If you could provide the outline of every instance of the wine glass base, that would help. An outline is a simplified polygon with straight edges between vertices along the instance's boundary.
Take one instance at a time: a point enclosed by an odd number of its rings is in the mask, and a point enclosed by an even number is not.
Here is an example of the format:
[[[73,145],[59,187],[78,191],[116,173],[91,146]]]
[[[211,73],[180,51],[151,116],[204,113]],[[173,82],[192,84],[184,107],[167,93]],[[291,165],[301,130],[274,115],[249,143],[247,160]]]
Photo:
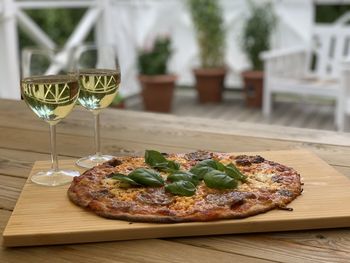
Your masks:
[[[34,183],[41,185],[48,186],[58,186],[70,183],[73,179],[73,177],[78,176],[81,174],[77,171],[69,170],[59,170],[57,171],[51,170],[47,171],[42,171],[35,174],[31,177],[31,181]]]
[[[84,157],[76,161],[76,165],[77,165],[84,168],[89,168],[89,169],[97,165],[101,164],[114,158],[114,156],[108,155],[89,155],[91,156]]]

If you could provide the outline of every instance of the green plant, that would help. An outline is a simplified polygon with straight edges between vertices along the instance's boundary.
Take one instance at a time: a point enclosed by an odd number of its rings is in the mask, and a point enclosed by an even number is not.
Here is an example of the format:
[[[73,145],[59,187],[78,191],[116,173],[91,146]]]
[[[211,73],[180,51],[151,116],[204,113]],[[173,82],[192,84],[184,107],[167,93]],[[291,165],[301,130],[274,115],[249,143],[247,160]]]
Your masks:
[[[222,16],[222,11],[217,0],[188,0],[188,4],[196,32],[197,40],[199,46],[200,52],[200,58],[202,67],[205,68],[221,67],[224,65],[225,45],[225,33]]]
[[[62,9],[54,9],[26,10],[26,14],[30,16],[48,35],[51,38],[56,42],[58,46],[62,46],[68,38],[73,31],[75,27],[83,16],[87,9],[70,9],[64,8]],[[22,49],[23,47],[36,45],[19,27],[19,38],[20,48]],[[87,38],[87,41],[93,41],[94,39],[93,31],[92,30]]]
[[[122,95],[119,94],[121,93],[117,93],[117,94],[113,100],[112,104],[116,106],[120,104],[124,101],[124,99]]]
[[[254,70],[263,70],[263,63],[259,56],[261,52],[270,49],[270,38],[273,31],[276,20],[275,14],[274,14],[271,3],[260,5],[255,4],[251,1],[249,1],[250,8],[251,14],[247,20],[243,27],[242,46],[243,51],[245,52]]]
[[[170,38],[166,37],[157,37],[152,48],[150,50],[146,49],[139,51],[138,58],[138,68],[140,74],[149,75],[162,75],[167,74],[167,64],[170,57],[172,53],[171,46],[171,42]]]

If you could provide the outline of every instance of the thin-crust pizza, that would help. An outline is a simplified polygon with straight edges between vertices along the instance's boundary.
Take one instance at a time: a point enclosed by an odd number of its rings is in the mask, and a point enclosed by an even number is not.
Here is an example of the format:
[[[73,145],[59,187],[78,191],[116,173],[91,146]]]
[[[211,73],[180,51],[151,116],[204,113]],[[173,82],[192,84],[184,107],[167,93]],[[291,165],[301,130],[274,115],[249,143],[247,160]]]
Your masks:
[[[234,155],[235,154],[200,151],[184,154],[161,154],[155,151],[146,151],[145,157],[119,157],[86,171],[82,175],[75,177],[68,191],[68,195],[71,201],[79,206],[86,208],[103,217],[130,221],[166,223],[196,221],[209,221],[223,219],[245,218],[277,208],[288,210],[287,205],[301,194],[302,190],[300,176],[294,169],[272,161],[267,160],[260,156]]]

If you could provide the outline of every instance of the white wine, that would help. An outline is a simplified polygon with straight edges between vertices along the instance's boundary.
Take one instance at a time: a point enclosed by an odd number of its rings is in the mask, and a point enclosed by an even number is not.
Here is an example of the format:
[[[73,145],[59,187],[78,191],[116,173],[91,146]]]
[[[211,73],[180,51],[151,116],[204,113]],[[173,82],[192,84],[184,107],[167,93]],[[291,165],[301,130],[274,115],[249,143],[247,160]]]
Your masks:
[[[73,76],[52,75],[50,76],[38,76],[26,78],[21,81],[21,87],[22,95],[26,103],[33,112],[41,119],[53,125],[56,124],[70,113],[74,106],[79,95],[79,87],[77,78]]]
[[[82,106],[91,111],[96,112],[109,106],[112,102],[118,91],[120,83],[120,74],[117,70],[99,69],[84,69],[79,72],[80,94],[78,100]]]

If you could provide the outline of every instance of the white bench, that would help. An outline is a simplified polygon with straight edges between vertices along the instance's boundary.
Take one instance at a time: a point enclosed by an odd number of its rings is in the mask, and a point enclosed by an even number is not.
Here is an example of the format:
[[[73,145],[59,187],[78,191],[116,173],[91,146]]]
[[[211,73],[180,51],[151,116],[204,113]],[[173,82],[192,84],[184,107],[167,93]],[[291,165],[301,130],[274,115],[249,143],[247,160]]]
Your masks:
[[[265,71],[264,80],[263,103],[263,114],[268,117],[272,114],[273,95],[277,93],[282,93],[295,94],[303,96],[316,96],[335,100],[335,124],[338,130],[343,130],[345,125],[345,115],[350,107],[350,67],[346,61],[350,54],[350,27],[345,25],[329,25],[317,24],[314,28],[311,41],[311,47],[303,46],[282,50],[274,50],[262,53],[261,57],[264,61]]]

